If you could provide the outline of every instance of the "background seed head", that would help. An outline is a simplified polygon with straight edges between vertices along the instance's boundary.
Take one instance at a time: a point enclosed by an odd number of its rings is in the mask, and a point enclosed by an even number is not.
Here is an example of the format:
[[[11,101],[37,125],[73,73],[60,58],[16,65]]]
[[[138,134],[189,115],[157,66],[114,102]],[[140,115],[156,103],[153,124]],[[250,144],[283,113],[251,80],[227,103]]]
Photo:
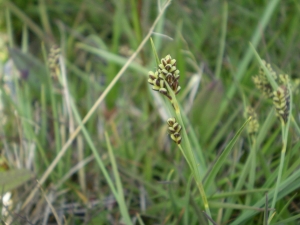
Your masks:
[[[290,106],[290,98],[289,91],[287,87],[288,86],[280,86],[273,94],[273,103],[276,109],[277,116],[281,118],[284,122],[285,124],[287,121],[289,116]]]
[[[252,107],[248,106],[245,111],[245,114],[244,114],[246,118],[252,117],[251,118],[251,119],[248,124],[247,131],[250,134],[248,135],[253,135],[257,134],[259,128],[259,124],[256,112],[254,110]]]
[[[274,91],[267,77],[263,68],[261,67],[260,66],[259,72],[257,76],[252,77],[252,79],[257,89],[259,89],[265,97],[270,98],[274,97],[273,96],[273,91]],[[266,63],[267,62],[263,60],[262,62],[267,68],[271,75],[274,79],[277,83],[278,81],[278,77],[276,73],[272,68],[270,64]]]
[[[48,63],[51,75],[53,78],[57,78],[59,71],[59,58],[61,53],[61,49],[55,45],[51,47],[50,52],[48,56]]]

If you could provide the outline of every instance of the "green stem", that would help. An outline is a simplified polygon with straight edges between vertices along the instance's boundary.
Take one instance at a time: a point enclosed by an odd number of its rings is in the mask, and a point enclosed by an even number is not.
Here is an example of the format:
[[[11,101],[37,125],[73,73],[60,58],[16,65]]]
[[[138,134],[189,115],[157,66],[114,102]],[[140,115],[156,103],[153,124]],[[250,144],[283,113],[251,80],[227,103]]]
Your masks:
[[[183,133],[184,140],[186,144],[186,155],[182,149],[182,151],[191,169],[202,199],[206,213],[211,219],[211,215],[205,191],[203,187],[201,175],[199,170],[198,169],[196,158],[190,144],[186,130],[181,116],[180,109],[177,102],[176,98],[174,98],[175,96],[171,99],[175,99],[172,101],[175,111],[179,124],[181,124]],[[211,224],[210,220],[208,224]]]
[[[282,126],[282,136],[283,146],[282,146],[280,162],[277,179],[275,188],[274,193],[272,204],[271,206],[272,210],[275,210],[275,206],[277,199],[280,184],[283,168],[284,162],[286,150],[287,144],[287,135],[285,134],[286,132],[286,125],[282,119],[281,118]],[[271,217],[268,222],[269,225],[271,221]],[[271,210],[270,215],[272,212]]]
[[[183,142],[183,144],[184,148],[182,149],[180,145],[180,147],[183,154],[192,172],[198,188],[202,199],[207,216],[211,217],[211,215],[208,202],[206,196],[205,190],[204,190],[202,182],[202,178],[199,170],[199,166],[197,162],[196,157],[190,143],[183,120],[181,114],[180,108],[174,92],[173,91],[170,87],[167,81],[165,81],[166,86],[171,97],[172,98],[171,103],[175,111],[178,123],[182,126]],[[212,224],[210,220],[209,221],[209,225],[211,225]]]
[[[180,149],[182,154],[186,160],[190,168],[192,168],[192,164],[191,166],[190,161],[187,157],[181,145],[179,143],[178,146]]]
[[[251,151],[251,162],[249,174],[249,180],[248,189],[252,190],[253,189],[254,189],[255,180],[256,170],[256,148],[257,150],[256,141],[256,137],[254,135],[250,135],[252,136],[250,137],[252,142]],[[246,200],[246,205],[251,205],[251,195],[247,195]]]

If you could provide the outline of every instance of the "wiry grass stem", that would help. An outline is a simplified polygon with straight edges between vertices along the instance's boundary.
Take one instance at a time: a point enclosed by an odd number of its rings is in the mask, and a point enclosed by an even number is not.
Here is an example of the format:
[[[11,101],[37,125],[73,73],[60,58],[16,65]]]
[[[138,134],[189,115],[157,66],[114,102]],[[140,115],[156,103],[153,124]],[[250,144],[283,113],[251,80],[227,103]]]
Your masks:
[[[197,185],[197,187],[200,193],[207,216],[211,218],[211,214],[208,202],[202,181],[202,177],[200,173],[198,163],[197,161],[190,143],[186,129],[181,115],[181,111],[175,95],[173,91],[171,89],[167,82],[166,81],[166,85],[172,98],[172,104],[174,108],[177,120],[182,127],[183,139],[184,149],[179,143],[179,147],[186,159],[188,164],[189,164],[191,170]],[[212,224],[210,220],[208,224]]]
[[[289,111],[286,114],[287,118],[283,117],[279,115],[279,116],[281,122],[282,132],[282,147],[280,161],[277,179],[275,187],[274,194],[272,202],[271,208],[275,210],[275,205],[276,203],[279,190],[283,169],[285,159],[285,155],[287,147],[287,141],[289,128],[290,124],[292,108],[292,94],[290,86],[287,84],[286,86],[288,94],[290,95],[285,98],[288,98],[288,107],[289,108],[285,109]],[[271,220],[274,217],[270,217],[268,221],[268,224],[270,224]],[[276,107],[277,110],[278,112],[278,110]],[[276,106],[276,102],[275,105]]]

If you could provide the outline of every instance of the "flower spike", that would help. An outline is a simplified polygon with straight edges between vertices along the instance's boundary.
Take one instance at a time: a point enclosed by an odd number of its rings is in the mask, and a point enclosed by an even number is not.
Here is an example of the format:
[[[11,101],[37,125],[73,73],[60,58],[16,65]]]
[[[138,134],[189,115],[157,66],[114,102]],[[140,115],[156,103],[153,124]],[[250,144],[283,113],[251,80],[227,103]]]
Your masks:
[[[171,139],[177,144],[179,145],[181,142],[181,138],[182,140],[180,133],[182,128],[181,125],[178,124],[175,118],[169,118],[167,121],[168,127],[169,125],[168,130],[170,134]]]

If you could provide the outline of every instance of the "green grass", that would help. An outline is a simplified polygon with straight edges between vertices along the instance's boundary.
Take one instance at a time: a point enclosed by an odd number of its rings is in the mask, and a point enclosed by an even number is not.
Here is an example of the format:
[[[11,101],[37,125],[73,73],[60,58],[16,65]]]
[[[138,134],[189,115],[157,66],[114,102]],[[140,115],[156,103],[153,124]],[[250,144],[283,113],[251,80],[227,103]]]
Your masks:
[[[13,191],[11,205],[7,208],[0,200],[0,209],[6,208],[7,214],[0,214],[0,220],[9,224],[139,224],[237,224],[298,224],[300,220],[299,213],[300,162],[299,143],[299,43],[300,4],[297,0],[277,1],[172,1],[166,8],[163,1],[98,1],[94,0],[76,1],[71,0],[55,1],[42,0],[36,1],[2,0],[0,4],[0,123],[0,196],[6,191]],[[257,74],[263,58],[279,73],[288,74],[291,80],[291,116],[287,123],[282,125],[275,113],[272,99],[266,99],[254,85],[252,77]],[[177,60],[177,67],[180,71],[179,83],[182,89],[176,97],[175,111],[166,97],[152,90],[147,82],[148,71],[155,71],[159,60],[169,54]],[[53,43],[60,47],[64,56],[60,58],[59,77],[52,79],[47,58]],[[169,138],[166,122],[169,117],[175,117],[182,127],[182,142],[180,148]],[[254,137],[247,134],[247,125],[251,122],[243,116],[246,106],[252,106],[257,114],[260,125],[258,132]],[[17,70],[8,70],[12,60]],[[278,84],[271,79],[272,86],[276,89]]]

